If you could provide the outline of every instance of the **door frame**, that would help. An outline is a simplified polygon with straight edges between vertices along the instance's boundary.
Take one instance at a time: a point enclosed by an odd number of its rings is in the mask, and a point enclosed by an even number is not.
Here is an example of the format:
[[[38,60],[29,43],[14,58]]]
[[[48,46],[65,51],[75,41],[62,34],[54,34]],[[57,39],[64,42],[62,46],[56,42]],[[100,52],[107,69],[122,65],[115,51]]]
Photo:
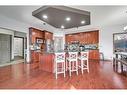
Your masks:
[[[22,51],[22,56],[24,60],[24,53],[25,47],[24,46],[25,42],[24,41],[24,37],[14,36],[14,38],[19,38],[23,39],[22,42],[23,40],[23,45],[22,46],[23,50]]]

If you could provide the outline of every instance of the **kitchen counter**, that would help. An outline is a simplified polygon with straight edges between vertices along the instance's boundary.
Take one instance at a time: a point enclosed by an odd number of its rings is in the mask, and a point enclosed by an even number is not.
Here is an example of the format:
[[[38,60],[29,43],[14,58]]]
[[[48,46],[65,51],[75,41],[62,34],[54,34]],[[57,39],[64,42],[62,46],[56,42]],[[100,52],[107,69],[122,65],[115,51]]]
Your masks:
[[[53,73],[54,71],[54,53],[52,52],[40,52],[39,55],[39,69],[45,71]]]
[[[56,52],[38,52],[39,54],[39,69],[41,69],[41,70],[49,72],[54,73],[54,55],[55,57],[54,53]],[[94,50],[89,50],[89,59],[92,60],[99,60],[99,49],[92,49]],[[63,52],[63,51],[59,51],[59,52]],[[69,52],[67,51],[65,51],[65,52]]]

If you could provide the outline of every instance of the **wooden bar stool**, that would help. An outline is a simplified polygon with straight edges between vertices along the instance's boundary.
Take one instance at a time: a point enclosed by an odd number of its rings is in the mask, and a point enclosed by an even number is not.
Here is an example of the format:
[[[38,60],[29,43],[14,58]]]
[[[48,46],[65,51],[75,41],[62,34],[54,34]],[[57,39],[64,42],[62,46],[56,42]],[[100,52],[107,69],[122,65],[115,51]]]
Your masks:
[[[55,76],[57,80],[57,75],[63,73],[65,78],[65,52],[61,52],[59,53],[55,53],[55,61],[54,59],[55,63]]]
[[[81,68],[81,71],[83,75],[83,70],[87,70],[88,74],[89,72],[89,60],[88,62],[89,56],[89,52],[81,52],[80,56],[77,58],[79,59],[81,63],[80,62],[79,68]]]
[[[71,72],[77,71],[76,72],[77,76],[78,74],[78,64],[77,59],[78,61],[77,57],[78,59],[78,52],[68,52],[69,56],[67,57],[66,58],[66,71],[69,70],[69,74],[71,77]]]

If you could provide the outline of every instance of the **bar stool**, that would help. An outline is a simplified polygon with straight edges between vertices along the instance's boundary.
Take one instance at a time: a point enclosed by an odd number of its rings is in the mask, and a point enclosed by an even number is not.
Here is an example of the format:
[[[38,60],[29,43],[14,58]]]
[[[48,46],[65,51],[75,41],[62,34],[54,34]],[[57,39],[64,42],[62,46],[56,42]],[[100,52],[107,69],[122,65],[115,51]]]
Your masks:
[[[55,76],[57,80],[57,75],[63,73],[65,78],[65,52],[61,52],[59,53],[55,53],[55,61],[54,59],[55,63]]]
[[[66,72],[68,68],[69,72],[70,77],[71,76],[71,72],[77,71],[76,72],[77,76],[78,74],[78,64],[77,60],[78,56],[78,52],[68,52],[69,56],[67,57],[66,58]]]
[[[87,70],[88,74],[89,72],[89,65],[88,58],[89,60],[88,56],[89,58],[89,52],[81,52],[80,56],[77,58],[81,61],[81,65],[80,63],[79,68],[81,68],[81,71],[83,75],[83,70]]]

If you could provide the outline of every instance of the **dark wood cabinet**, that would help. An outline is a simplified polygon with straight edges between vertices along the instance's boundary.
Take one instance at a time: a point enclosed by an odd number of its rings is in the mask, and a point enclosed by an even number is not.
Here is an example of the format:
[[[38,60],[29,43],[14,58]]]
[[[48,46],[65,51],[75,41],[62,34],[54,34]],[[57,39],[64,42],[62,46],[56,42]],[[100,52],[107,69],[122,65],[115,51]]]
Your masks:
[[[65,37],[66,43],[70,43],[74,41],[79,41],[81,45],[82,44],[95,44],[99,43],[99,31],[98,30],[94,30],[94,31],[83,32],[70,34],[66,34]]]
[[[89,53],[89,59],[97,60],[100,59],[99,54],[99,50],[90,50]]]
[[[39,65],[39,69],[44,70],[42,71],[52,72],[53,74],[54,70],[54,60],[53,62],[54,58],[54,54],[43,53],[42,55],[40,52],[39,59],[40,60],[39,63],[40,61]]]
[[[32,44],[36,43],[36,38],[39,38],[44,39],[44,32],[42,30],[36,29],[31,27],[30,29],[29,27],[30,40],[30,44]]]
[[[31,51],[31,61],[32,63],[39,62],[39,53],[35,51]]]
[[[37,43],[37,39],[42,39],[43,41],[44,42],[39,44],[41,48],[42,52],[44,51],[46,46],[45,41],[48,39],[53,40],[53,33],[49,32],[45,30],[41,30],[31,27],[29,29],[30,39],[29,37],[30,41],[30,45],[35,45]],[[32,63],[36,63],[36,65],[38,61],[39,63],[39,53],[33,50],[31,50],[31,61]]]
[[[65,35],[65,39],[66,43],[72,43],[74,41],[79,41],[81,45],[82,44],[98,44],[99,42],[99,30],[94,30],[92,31],[82,32],[78,33],[68,34]],[[98,49],[96,50],[90,50],[89,53],[89,59],[95,59],[95,60],[99,59],[99,50]]]
[[[30,41],[29,39],[30,43],[30,45],[36,44],[37,42],[37,38],[42,39],[44,39],[44,32],[41,30],[31,27],[29,29],[30,39],[29,37]],[[39,56],[38,52],[31,50],[30,54],[31,53],[30,57],[31,55],[31,63],[36,63],[36,65],[38,61],[39,63]],[[40,44],[41,48],[42,50],[43,48],[43,44]]]
[[[46,31],[44,31],[44,37],[46,41],[48,39],[53,40],[53,33]]]

